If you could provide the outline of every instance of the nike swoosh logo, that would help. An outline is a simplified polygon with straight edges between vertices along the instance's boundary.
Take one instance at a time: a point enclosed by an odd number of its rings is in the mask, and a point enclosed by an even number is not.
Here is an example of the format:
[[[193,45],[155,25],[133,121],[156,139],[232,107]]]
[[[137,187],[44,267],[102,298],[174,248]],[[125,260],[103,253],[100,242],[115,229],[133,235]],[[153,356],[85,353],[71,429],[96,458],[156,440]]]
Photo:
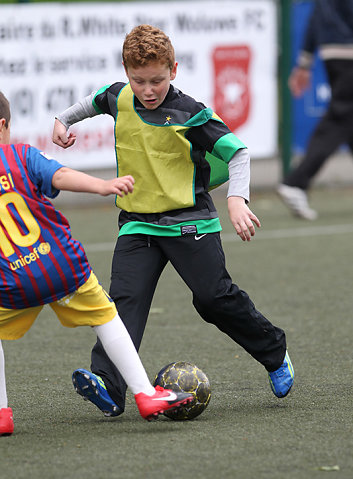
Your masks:
[[[205,236],[207,235],[205,234],[203,234],[201,235],[198,236],[196,234],[195,237],[194,237],[196,241],[197,241],[204,237]]]
[[[157,401],[175,401],[177,399],[177,395],[173,392],[171,390],[168,394],[168,396],[153,398],[151,398],[152,400]]]

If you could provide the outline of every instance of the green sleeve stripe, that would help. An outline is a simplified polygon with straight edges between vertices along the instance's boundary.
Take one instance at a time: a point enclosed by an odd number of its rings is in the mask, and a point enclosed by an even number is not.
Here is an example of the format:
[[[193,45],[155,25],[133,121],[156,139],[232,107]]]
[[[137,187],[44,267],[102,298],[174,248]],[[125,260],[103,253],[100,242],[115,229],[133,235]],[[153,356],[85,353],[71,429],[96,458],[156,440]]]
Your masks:
[[[228,164],[224,161],[213,155],[207,152],[206,155],[206,159],[209,164],[211,169],[210,176],[209,191],[225,183],[229,178]]]
[[[232,133],[228,133],[220,138],[214,145],[214,147],[212,151],[212,155],[228,163],[239,149],[248,148]]]
[[[96,104],[95,99],[98,95],[102,93],[112,85],[108,84],[110,85],[106,85],[99,89],[93,99],[92,104],[95,110],[100,114],[104,114],[105,112],[99,108],[100,107]]]
[[[141,234],[158,236],[175,237],[181,236],[181,227],[186,226],[195,225],[197,228],[197,234],[204,234],[218,232],[222,230],[219,218],[208,219],[210,220],[198,220],[183,222],[173,225],[159,225],[137,221],[132,221],[127,223],[122,226],[119,232],[119,236],[133,234]]]
[[[211,108],[205,108],[195,115],[188,120],[184,125],[188,127],[192,127],[199,126],[206,123],[207,121],[213,117],[213,112]]]

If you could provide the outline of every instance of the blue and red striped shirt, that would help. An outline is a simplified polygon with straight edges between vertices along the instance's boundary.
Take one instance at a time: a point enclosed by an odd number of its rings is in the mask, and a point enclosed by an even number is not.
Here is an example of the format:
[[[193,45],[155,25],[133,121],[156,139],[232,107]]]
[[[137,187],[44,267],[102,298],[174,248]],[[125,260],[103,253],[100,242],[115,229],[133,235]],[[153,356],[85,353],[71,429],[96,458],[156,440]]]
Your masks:
[[[7,145],[0,144],[0,306],[12,309],[18,309],[46,304],[57,300],[75,291],[89,279],[91,268],[81,243],[72,237],[69,222],[53,205],[46,197],[54,198],[60,193],[52,187],[52,178],[55,172],[63,166],[59,162],[48,158],[36,148],[25,144]]]

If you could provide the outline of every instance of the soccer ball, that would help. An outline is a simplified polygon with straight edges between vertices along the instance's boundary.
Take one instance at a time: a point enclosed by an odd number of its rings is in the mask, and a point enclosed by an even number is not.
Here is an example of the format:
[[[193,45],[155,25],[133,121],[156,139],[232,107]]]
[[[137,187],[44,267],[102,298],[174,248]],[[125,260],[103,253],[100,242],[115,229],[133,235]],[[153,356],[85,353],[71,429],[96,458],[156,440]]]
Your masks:
[[[190,403],[174,411],[166,411],[164,415],[174,420],[187,420],[195,418],[205,410],[209,403],[211,396],[211,390],[209,381],[205,373],[195,365],[188,362],[178,361],[170,364],[161,369],[154,379],[154,386],[158,385],[164,388],[172,390],[176,392],[186,392],[194,394],[194,400]]]

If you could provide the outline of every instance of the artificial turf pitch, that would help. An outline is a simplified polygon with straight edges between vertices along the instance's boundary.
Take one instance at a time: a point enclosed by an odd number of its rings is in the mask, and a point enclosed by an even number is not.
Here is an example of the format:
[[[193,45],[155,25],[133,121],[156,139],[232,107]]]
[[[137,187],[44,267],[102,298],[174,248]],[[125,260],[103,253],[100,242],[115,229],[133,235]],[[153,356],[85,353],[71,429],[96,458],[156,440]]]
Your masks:
[[[318,189],[312,192],[311,203],[320,213],[319,220],[313,223],[292,218],[273,192],[254,193],[250,207],[261,219],[262,227],[250,244],[237,239],[227,218],[224,192],[213,193],[223,224],[223,242],[228,269],[236,283],[248,292],[258,309],[275,324],[285,329],[296,376],[292,392],[284,399],[276,399],[271,392],[265,370],[241,348],[213,327],[200,319],[191,304],[191,294],[172,268],[168,267],[159,283],[140,353],[151,380],[159,369],[167,363],[178,360],[194,362],[208,374],[212,388],[211,402],[205,412],[193,421],[175,422],[163,417],[150,424],[140,418],[130,393],[125,414],[117,418],[106,418],[90,403],[85,402],[74,391],[71,381],[71,372],[78,367],[89,368],[91,348],[96,337],[89,328],[65,329],[46,306],[35,325],[25,337],[15,342],[4,341],[9,402],[14,411],[15,429],[13,436],[0,438],[0,479],[141,478],[169,477],[265,479],[336,477],[342,479],[353,478],[352,374],[353,358],[352,351],[353,325],[352,298],[353,190]],[[99,203],[73,209],[63,204],[62,209],[70,221],[74,235],[83,242],[95,272],[108,290],[117,211],[111,203]]]

